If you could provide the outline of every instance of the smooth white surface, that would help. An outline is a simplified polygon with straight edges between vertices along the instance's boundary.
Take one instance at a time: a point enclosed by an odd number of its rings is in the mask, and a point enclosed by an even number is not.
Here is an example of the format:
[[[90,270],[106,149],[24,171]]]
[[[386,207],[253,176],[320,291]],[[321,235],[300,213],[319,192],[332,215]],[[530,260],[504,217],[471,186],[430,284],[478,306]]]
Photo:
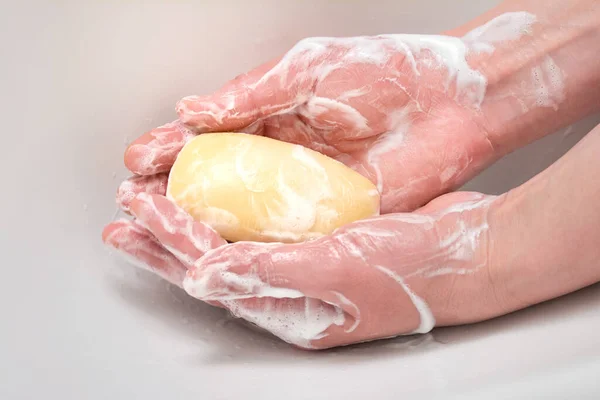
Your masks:
[[[389,33],[435,33],[464,22],[493,5],[495,1],[321,1],[290,2],[263,0],[259,1],[203,1],[176,5],[117,2],[18,2],[0,4],[0,77],[2,121],[0,165],[4,171],[0,239],[2,273],[0,349],[0,399],[169,399],[188,398],[211,399],[391,399],[600,398],[600,350],[600,289],[598,285],[525,311],[474,326],[438,329],[427,335],[392,340],[321,353],[304,353],[230,319],[221,311],[199,303],[161,281],[110,256],[100,242],[101,228],[115,215],[114,194],[119,181],[127,175],[121,163],[125,144],[144,131],[174,118],[174,102],[184,95],[208,93],[230,78],[289,48],[297,40],[305,36]],[[495,194],[519,184],[548,165],[600,120],[592,117],[569,130],[558,133],[504,159],[468,186],[473,189]]]

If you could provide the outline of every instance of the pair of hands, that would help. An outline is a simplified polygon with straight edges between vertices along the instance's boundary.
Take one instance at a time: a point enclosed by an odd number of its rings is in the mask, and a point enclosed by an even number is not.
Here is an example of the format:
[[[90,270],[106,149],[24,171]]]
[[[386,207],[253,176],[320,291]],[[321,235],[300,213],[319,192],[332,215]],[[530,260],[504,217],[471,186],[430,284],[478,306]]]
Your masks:
[[[468,180],[496,158],[493,142],[488,139],[479,107],[486,80],[467,62],[470,42],[454,37],[392,35],[388,36],[332,39],[326,38],[304,39],[282,57],[236,78],[212,95],[184,97],[177,105],[178,120],[148,132],[133,142],[125,152],[125,165],[136,175],[121,184],[116,199],[122,209],[134,215],[134,220],[118,220],[105,227],[102,240],[197,298],[230,310],[235,315],[261,326],[288,342],[303,348],[324,348],[418,332],[424,333],[436,326],[478,321],[492,316],[493,271],[489,252],[492,243],[487,217],[494,204],[494,197],[464,192],[444,194]],[[169,170],[182,146],[196,134],[235,130],[300,144],[336,159],[372,180],[381,192],[381,216],[353,223],[317,240],[299,244],[227,243],[212,228],[194,219],[164,197]]]

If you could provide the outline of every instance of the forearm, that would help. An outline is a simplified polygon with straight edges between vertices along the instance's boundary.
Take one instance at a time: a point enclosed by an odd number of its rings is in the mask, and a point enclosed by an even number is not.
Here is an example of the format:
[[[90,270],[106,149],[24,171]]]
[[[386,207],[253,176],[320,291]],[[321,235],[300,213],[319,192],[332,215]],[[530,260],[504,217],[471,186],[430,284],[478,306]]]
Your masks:
[[[497,201],[497,206],[490,216],[490,225],[493,235],[490,259],[492,275],[497,286],[504,312],[508,312],[562,295],[600,281],[600,126],[598,126],[567,154],[546,170],[523,185],[500,197]]]
[[[502,14],[519,12],[503,26],[489,28],[487,36],[494,37],[493,51],[481,52],[470,60],[487,78],[486,95],[481,106],[483,127],[495,148],[499,157],[593,113],[600,111],[600,36],[600,3],[596,0],[580,0],[572,1],[508,0],[467,24],[448,33],[457,36],[462,36]],[[534,21],[530,24],[523,24],[518,21],[528,17]],[[512,32],[513,27],[524,31]]]

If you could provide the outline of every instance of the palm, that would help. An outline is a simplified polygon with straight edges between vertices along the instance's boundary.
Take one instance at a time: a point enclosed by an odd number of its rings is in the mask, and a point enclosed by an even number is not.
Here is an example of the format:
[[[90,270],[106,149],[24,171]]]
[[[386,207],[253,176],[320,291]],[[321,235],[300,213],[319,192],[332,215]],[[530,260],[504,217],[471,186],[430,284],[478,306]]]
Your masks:
[[[352,128],[346,126],[344,130],[334,126],[326,127],[321,124],[313,124],[300,114],[292,113],[270,117],[262,121],[258,131],[266,136],[305,146],[334,158],[362,174],[378,185],[382,195],[382,209],[384,213],[414,210],[432,198],[453,188],[466,181],[480,166],[477,160],[483,160],[492,147],[467,112],[450,103],[423,116],[413,115],[416,120],[403,131],[393,131],[385,129],[374,131],[372,135],[353,140],[345,139]]]

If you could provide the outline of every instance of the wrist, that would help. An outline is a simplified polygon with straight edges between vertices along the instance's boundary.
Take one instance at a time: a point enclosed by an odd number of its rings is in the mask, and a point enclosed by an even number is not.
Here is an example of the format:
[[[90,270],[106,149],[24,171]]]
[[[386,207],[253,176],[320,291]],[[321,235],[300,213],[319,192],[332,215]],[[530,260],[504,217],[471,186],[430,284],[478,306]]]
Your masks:
[[[440,260],[436,260],[436,268],[429,273],[426,290],[421,291],[432,310],[436,321],[436,326],[448,326],[479,322],[501,314],[502,306],[495,292],[494,282],[490,278],[490,259],[491,233],[489,221],[490,212],[497,201],[497,197],[467,192],[455,192],[437,198],[422,209],[435,218],[435,231],[440,253],[445,256]],[[441,210],[432,212],[428,209],[442,206]],[[415,284],[409,279],[408,284]]]
[[[565,4],[553,5],[542,9],[534,2],[520,1],[516,6],[527,11],[515,12],[513,2],[505,2],[500,7],[464,26],[449,32],[450,35],[460,36],[467,41],[472,41],[477,37],[492,37],[493,45],[470,52],[469,63],[483,74],[487,81],[486,93],[481,106],[481,124],[499,157],[600,110],[600,71],[597,67],[597,55],[600,51],[600,5],[593,0],[580,0]],[[476,26],[484,26],[473,31]]]
[[[600,281],[600,210],[597,206],[597,199],[600,194],[600,182],[587,172],[600,168],[597,153],[600,149],[600,127],[597,127],[565,156],[543,172],[521,186],[499,197],[490,208],[489,216],[490,228],[490,277],[499,300],[499,315],[510,312],[557,297]]]

